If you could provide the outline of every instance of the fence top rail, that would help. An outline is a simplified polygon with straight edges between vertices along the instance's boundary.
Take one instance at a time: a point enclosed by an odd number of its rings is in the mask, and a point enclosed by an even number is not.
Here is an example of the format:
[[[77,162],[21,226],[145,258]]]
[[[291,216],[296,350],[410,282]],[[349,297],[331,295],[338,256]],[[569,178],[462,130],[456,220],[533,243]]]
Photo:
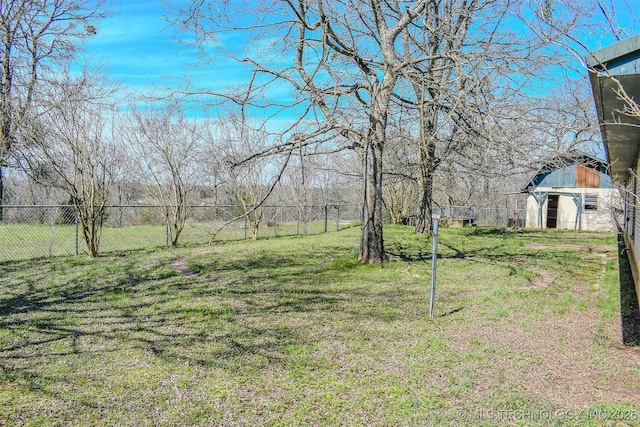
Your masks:
[[[53,205],[49,204],[45,205],[14,205],[2,204],[4,205],[0,205],[0,208],[53,208],[57,208],[74,207],[74,205]]]
[[[504,208],[505,207],[496,207],[494,208],[478,208],[476,209],[481,210],[504,211],[514,211],[517,209],[508,207]],[[520,208],[517,208],[518,211],[526,211],[526,208],[518,207]]]
[[[336,208],[340,207],[359,206],[355,204],[325,203],[327,204],[305,205],[264,205],[261,207],[270,208],[315,208],[327,206]],[[11,205],[5,204],[0,206],[0,208],[65,208],[74,207],[74,205],[62,204],[29,205]],[[133,205],[129,204],[127,205],[105,205],[104,208],[156,208],[175,207],[175,205],[161,205],[139,204]],[[232,208],[243,207],[240,205],[207,205],[185,205],[190,208]]]

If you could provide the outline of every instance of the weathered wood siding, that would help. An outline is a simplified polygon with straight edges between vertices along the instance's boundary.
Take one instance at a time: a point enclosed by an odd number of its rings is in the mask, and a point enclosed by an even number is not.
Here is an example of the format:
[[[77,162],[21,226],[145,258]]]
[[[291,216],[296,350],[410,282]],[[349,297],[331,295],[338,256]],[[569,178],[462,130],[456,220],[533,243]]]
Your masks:
[[[575,187],[582,188],[600,188],[600,172],[595,169],[583,166],[584,165],[576,164],[576,174]]]

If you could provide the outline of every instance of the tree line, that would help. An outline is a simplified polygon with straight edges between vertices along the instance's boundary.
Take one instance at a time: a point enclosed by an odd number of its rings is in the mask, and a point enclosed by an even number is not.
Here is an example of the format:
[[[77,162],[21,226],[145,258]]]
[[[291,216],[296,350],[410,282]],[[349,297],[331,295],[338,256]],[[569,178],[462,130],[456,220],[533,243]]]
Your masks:
[[[587,34],[596,23],[590,6],[569,1],[451,0],[384,1],[376,0],[303,0],[234,2],[170,1],[169,22],[192,36],[206,60],[222,54],[246,66],[236,85],[223,90],[197,86],[197,81],[152,101],[150,94],[132,99],[91,63],[79,69],[77,52],[84,38],[94,36],[107,13],[103,2],[54,0],[22,1],[0,0],[3,44],[0,117],[0,204],[10,199],[5,187],[7,170],[44,188],[57,188],[77,210],[90,256],[97,255],[104,210],[118,184],[135,183],[163,208],[163,217],[170,227],[172,245],[177,245],[196,188],[224,189],[226,197],[242,207],[256,234],[261,220],[261,205],[270,197],[283,194],[301,205],[313,203],[318,195],[338,184],[340,197],[361,204],[362,234],[358,258],[366,264],[386,260],[382,225],[386,211],[396,223],[413,214],[416,233],[429,233],[434,203],[481,205],[505,191],[513,191],[543,159],[576,147],[589,150],[597,132],[593,103],[580,62],[575,68],[575,34]],[[209,113],[189,116],[191,102],[205,104]],[[225,33],[245,42],[225,44]]]

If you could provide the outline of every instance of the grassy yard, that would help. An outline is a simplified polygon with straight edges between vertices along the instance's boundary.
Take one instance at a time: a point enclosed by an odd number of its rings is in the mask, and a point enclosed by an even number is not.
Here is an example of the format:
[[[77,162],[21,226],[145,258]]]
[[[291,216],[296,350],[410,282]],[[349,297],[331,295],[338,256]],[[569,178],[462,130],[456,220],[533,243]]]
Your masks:
[[[440,229],[436,318],[428,320],[431,239],[414,235],[408,227],[390,226],[385,229],[390,262],[381,267],[357,263],[358,228],[313,236],[292,236],[254,241],[216,242],[211,246],[112,253],[92,260],[82,256],[0,263],[0,425],[122,426],[239,425],[640,425],[640,348],[621,345],[616,235],[603,233],[529,231],[521,233],[489,228]]]
[[[0,262],[13,261],[33,258],[76,255],[76,226],[59,224],[32,224],[20,223],[6,224],[0,223]],[[137,226],[103,227],[100,242],[100,253],[108,253],[117,251],[159,248],[168,245],[165,225],[138,225]],[[251,239],[251,231],[245,229],[243,220],[220,229],[223,223],[207,223],[188,221],[179,239],[180,245],[204,245],[214,241]],[[292,223],[277,224],[270,226],[263,224],[259,229],[259,238],[281,237],[288,235],[323,233],[324,229],[324,221],[314,221],[305,225]],[[86,244],[80,228],[77,235],[77,253],[87,253]],[[335,221],[327,223],[327,231],[332,232],[337,230]],[[342,229],[354,226],[349,222],[341,222],[337,226]]]

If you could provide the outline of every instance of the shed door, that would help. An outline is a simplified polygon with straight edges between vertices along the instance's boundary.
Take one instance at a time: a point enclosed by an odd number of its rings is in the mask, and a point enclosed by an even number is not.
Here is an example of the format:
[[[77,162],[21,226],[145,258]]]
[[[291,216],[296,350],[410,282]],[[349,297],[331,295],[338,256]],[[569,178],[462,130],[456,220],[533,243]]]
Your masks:
[[[549,195],[547,205],[547,228],[557,228],[558,205],[559,203],[559,195]]]
[[[576,188],[600,188],[600,172],[596,169],[590,168],[577,163],[576,168]]]

